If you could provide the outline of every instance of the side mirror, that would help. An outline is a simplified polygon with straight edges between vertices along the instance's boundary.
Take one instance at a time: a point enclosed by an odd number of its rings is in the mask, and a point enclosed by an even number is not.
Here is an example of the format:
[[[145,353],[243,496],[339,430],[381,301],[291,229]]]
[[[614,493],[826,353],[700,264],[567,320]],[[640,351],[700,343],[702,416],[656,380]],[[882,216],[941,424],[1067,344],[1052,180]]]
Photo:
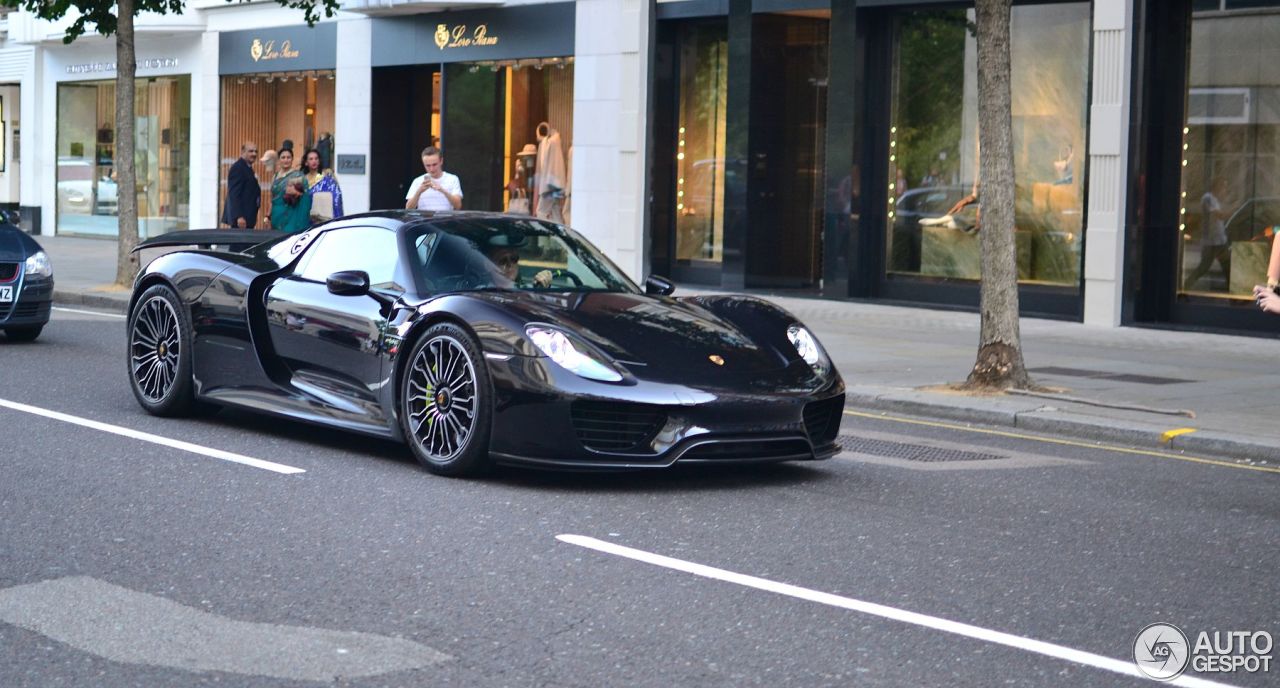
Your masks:
[[[363,271],[341,271],[330,274],[326,280],[326,286],[330,293],[341,296],[360,296],[368,294],[370,285],[368,274]]]
[[[675,289],[675,284],[663,277],[655,275],[651,275],[645,279],[644,285],[646,294],[653,295],[667,296],[673,293]]]

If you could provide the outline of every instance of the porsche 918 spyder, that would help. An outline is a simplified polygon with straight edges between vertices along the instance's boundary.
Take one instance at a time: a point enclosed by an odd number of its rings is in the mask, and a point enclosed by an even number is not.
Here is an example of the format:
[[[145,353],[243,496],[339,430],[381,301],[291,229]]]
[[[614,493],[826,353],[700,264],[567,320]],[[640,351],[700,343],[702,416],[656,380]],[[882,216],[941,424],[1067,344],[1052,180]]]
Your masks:
[[[672,297],[673,284],[655,276],[639,287],[578,233],[565,227],[527,217],[471,212],[390,211],[340,219],[296,235],[200,230],[161,235],[139,246],[197,245],[152,260],[136,278],[127,320],[129,380],[138,402],[153,415],[181,415],[200,403],[238,407],[406,442],[421,465],[440,475],[476,475],[496,463],[588,470],[660,468],[686,462],[751,462],[822,459],[835,454],[845,386],[817,338],[789,312],[761,299],[735,295]]]

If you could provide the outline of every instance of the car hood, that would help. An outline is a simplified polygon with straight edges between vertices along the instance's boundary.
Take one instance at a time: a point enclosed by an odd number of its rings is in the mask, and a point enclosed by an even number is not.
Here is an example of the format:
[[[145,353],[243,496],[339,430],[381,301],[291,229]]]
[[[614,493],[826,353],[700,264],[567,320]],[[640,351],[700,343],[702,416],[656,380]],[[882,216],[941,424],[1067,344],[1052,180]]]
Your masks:
[[[628,365],[639,377],[650,377],[641,370],[660,368],[665,374],[699,371],[735,372],[749,374],[783,370],[789,362],[782,354],[756,342],[732,323],[698,306],[667,298],[616,292],[495,292],[482,294],[482,298],[495,302],[526,322],[550,324],[582,337],[618,361]],[[717,356],[724,362],[719,366],[710,359]]]
[[[17,262],[25,260],[27,256],[39,250],[38,245],[23,233],[17,230],[5,228],[0,228],[0,262]]]

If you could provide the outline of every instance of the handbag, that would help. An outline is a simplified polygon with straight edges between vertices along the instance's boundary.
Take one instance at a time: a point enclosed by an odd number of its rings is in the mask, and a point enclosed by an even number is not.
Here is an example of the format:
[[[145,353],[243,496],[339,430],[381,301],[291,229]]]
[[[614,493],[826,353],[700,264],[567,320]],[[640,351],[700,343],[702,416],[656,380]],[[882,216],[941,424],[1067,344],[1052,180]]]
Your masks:
[[[530,215],[531,213],[530,201],[527,194],[523,189],[515,190],[508,203],[506,212],[511,214]]]
[[[332,220],[334,212],[333,203],[333,193],[328,191],[318,191],[312,194],[311,219],[316,222],[326,222]]]

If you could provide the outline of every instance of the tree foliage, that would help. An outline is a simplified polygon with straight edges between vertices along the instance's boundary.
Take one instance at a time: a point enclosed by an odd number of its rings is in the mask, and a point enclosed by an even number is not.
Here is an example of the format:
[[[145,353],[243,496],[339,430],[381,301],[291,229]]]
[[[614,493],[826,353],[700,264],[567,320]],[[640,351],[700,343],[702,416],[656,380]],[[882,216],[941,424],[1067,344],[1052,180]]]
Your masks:
[[[0,6],[25,10],[40,19],[48,21],[60,21],[70,13],[77,15],[64,34],[63,43],[70,43],[90,30],[103,36],[116,35],[119,20],[116,0],[0,0]],[[339,8],[339,0],[276,0],[281,6],[302,10],[304,21],[310,26],[320,20],[322,10],[325,16],[332,16]],[[134,16],[148,13],[165,15],[182,13],[185,8],[184,0],[134,0]],[[226,0],[229,4],[248,0]]]

